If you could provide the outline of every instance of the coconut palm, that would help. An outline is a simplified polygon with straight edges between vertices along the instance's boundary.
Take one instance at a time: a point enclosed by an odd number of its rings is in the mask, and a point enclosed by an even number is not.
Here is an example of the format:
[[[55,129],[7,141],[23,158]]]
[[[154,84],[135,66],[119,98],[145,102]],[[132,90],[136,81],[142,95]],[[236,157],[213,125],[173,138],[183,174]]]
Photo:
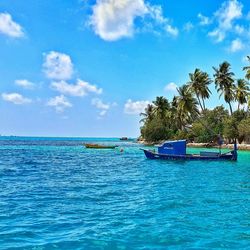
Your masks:
[[[212,81],[209,76],[208,73],[204,72],[202,72],[202,80],[201,78],[202,88],[200,93],[202,100],[203,106],[203,110],[207,109],[206,108],[205,103],[205,99],[209,99],[211,92],[208,86],[212,83]]]
[[[157,100],[153,101],[153,104],[155,105],[154,110],[155,114],[161,119],[164,120],[166,117],[167,111],[170,109],[170,105],[168,101],[165,97],[161,96],[160,97],[156,97],[156,99]]]
[[[248,95],[247,107],[248,109],[249,115],[250,113],[250,95]]]
[[[181,129],[182,127],[182,123],[181,118],[180,120],[181,115],[178,108],[178,97],[176,96],[174,96],[171,103],[170,113],[171,115],[170,119],[172,122],[172,127],[175,129]]]
[[[145,123],[147,121],[151,121],[153,119],[154,107],[152,104],[148,104],[146,108],[145,107],[145,112],[140,113],[140,116],[144,116],[143,117],[140,121],[140,122],[144,122]]]
[[[244,69],[242,70],[246,71],[246,75],[245,76],[247,80],[250,80],[250,66],[246,66],[242,68]],[[247,56],[248,61],[250,62],[250,56]]]
[[[235,99],[238,103],[238,109],[239,111],[240,105],[243,105],[247,103],[250,89],[247,81],[243,79],[238,79],[237,82],[237,84],[235,88]]]
[[[177,114],[182,124],[182,128],[189,123],[190,123],[198,116],[199,112],[198,107],[198,103],[196,99],[195,99],[191,90],[189,86],[187,84],[180,87],[177,90],[179,94],[179,96],[177,96],[176,105],[177,103]]]
[[[204,99],[208,99],[211,93],[210,89],[209,91],[208,85],[212,82],[209,76],[206,72],[202,72],[201,70],[196,68],[194,72],[195,73],[190,73],[189,76],[190,80],[188,84],[190,84],[189,85],[196,95],[198,102],[201,108],[201,110],[204,110],[205,108],[205,103]],[[202,99],[202,104],[201,102]]]
[[[190,87],[194,92],[195,93],[199,104],[202,110],[203,110],[203,106],[202,106],[200,98],[201,84],[201,76],[202,72],[200,71],[201,70],[196,68],[194,72],[195,73],[189,73],[189,75],[190,81],[188,83]]]
[[[232,115],[233,111],[232,112],[232,107],[231,103],[235,100],[234,88],[235,90],[234,79],[234,73],[230,71],[231,69],[231,67],[229,63],[226,61],[219,65],[219,68],[217,68],[213,67],[214,71],[215,71],[214,75],[215,83],[217,91],[218,92],[220,93],[220,98],[223,94],[225,102],[227,102],[229,106],[231,115]]]

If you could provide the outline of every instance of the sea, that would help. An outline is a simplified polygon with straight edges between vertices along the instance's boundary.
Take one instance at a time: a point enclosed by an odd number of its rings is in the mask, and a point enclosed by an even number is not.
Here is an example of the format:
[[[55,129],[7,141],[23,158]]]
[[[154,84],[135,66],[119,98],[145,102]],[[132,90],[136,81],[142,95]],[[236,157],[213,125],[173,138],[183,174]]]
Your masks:
[[[122,249],[250,249],[250,152],[240,151],[237,162],[196,161],[172,161],[150,160],[146,159],[140,145],[132,141],[121,141],[117,138],[60,138],[8,137],[0,136],[0,249],[33,249],[37,250],[48,249]],[[115,150],[97,150],[84,148],[83,143],[100,143],[108,145],[119,145]],[[189,152],[197,152],[202,149],[188,149]]]

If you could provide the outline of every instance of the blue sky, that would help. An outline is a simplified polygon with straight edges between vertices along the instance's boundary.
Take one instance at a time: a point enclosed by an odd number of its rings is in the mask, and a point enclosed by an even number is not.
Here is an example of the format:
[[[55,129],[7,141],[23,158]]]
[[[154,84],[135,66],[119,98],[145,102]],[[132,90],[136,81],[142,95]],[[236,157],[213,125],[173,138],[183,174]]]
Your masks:
[[[247,0],[212,1],[194,0],[187,1],[161,0],[157,1],[135,0],[74,0],[70,1],[56,0],[40,0],[32,1],[0,0],[0,135],[53,136],[139,136],[139,114],[158,94],[171,98],[176,92],[174,88],[188,82],[188,74],[197,67],[213,75],[212,66],[217,66],[226,59],[232,64],[232,68],[238,78],[243,77],[242,67],[247,64],[245,57],[250,54],[250,7]],[[209,108],[222,103],[211,84],[213,95],[207,104]]]

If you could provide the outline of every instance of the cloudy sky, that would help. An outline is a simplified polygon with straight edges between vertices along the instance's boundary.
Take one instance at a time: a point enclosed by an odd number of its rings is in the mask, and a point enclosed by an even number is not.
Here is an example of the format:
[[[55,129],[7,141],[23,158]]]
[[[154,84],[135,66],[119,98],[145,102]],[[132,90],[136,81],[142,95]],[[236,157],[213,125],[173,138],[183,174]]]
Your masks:
[[[224,59],[229,61],[238,78],[243,76],[241,69],[246,64],[245,57],[250,54],[250,6],[248,0],[209,1],[199,0],[180,1],[172,0],[66,0],[27,0],[23,1],[9,0],[0,0],[0,135],[56,136],[139,136],[139,113],[158,95],[163,95],[171,99],[176,92],[176,87],[186,83],[188,74],[197,67],[213,75],[212,66],[218,66]],[[209,108],[224,103],[215,94],[208,103]],[[210,90],[215,93],[212,85]]]

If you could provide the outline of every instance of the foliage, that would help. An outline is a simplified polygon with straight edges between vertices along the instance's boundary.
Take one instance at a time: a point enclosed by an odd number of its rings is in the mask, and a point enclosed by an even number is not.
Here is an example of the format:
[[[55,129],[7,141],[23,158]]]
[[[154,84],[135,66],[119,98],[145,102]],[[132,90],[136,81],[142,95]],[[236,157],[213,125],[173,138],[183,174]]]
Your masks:
[[[177,123],[177,126],[181,129],[186,126],[186,125],[191,123],[198,115],[199,113],[197,100],[195,98],[191,90],[188,85],[183,85],[183,86],[177,89],[179,95],[176,99],[176,114],[174,114],[178,117],[176,117],[179,122],[179,127]]]
[[[226,111],[223,106],[219,106],[211,110],[206,110],[203,112],[198,120],[192,124],[192,132],[194,136],[196,142],[209,142],[216,141],[218,137],[218,136],[223,134],[223,129],[224,125],[223,124],[224,120],[228,118],[229,117],[227,109]]]
[[[140,114],[143,118],[139,121],[141,122],[145,122],[145,123],[152,120],[153,119],[153,115],[154,107],[152,104],[148,104],[146,108],[145,107],[145,112]]]
[[[173,137],[171,139],[175,140],[179,140],[186,139],[190,141],[191,142],[195,141],[194,140],[194,135],[193,135],[191,130],[177,130]]]
[[[215,71],[214,75],[215,85],[218,93],[219,91],[220,95],[220,98],[223,94],[224,96],[224,100],[229,104],[230,110],[231,115],[233,113],[231,104],[235,99],[235,95],[233,90],[235,89],[234,80],[234,73],[230,71],[231,69],[231,65],[227,62],[226,61],[219,65],[219,68],[217,68],[213,67],[214,71]]]
[[[241,122],[241,120],[246,119],[249,114],[243,110],[235,110],[237,111],[233,112],[232,117],[236,119],[234,120],[238,121],[236,122],[239,123]]]
[[[246,72],[245,78],[248,80],[250,80],[250,66],[247,66],[243,68],[244,72],[245,70]],[[250,56],[247,56],[247,58],[250,64]]]
[[[212,82],[209,76],[206,72],[202,72],[201,70],[196,68],[194,72],[195,73],[190,73],[189,76],[190,80],[188,84],[192,90],[196,95],[198,102],[202,110],[206,109],[205,108],[205,104],[204,99],[208,99],[210,96],[211,92],[209,89],[208,85]],[[202,104],[201,102],[202,99]]]
[[[241,143],[243,140],[250,139],[250,90],[248,81],[239,78],[235,84],[234,74],[231,70],[231,66],[228,62],[224,62],[217,68],[213,67],[214,71],[214,82],[218,93],[223,96],[225,101],[229,106],[230,116],[228,111],[222,106],[218,106],[211,110],[207,109],[204,100],[209,98],[211,94],[209,87],[212,81],[207,73],[195,68],[194,73],[190,73],[188,83],[177,88],[178,95],[173,97],[172,102],[162,96],[158,97],[150,104],[146,107],[145,112],[141,113],[142,119],[141,135],[143,139],[149,142],[156,142],[161,140],[174,139],[186,139],[197,142],[216,142],[220,136],[229,141],[237,139]],[[246,79],[250,80],[250,67],[243,68],[249,75],[246,75]],[[237,110],[233,112],[233,108],[232,104],[236,101],[239,104]],[[248,108],[244,110],[246,104]]]
[[[143,126],[141,129],[141,133],[143,138],[147,141],[151,142],[155,142],[169,139],[173,134],[171,130],[167,128],[159,118],[157,118],[147,123],[147,126]]]
[[[238,128],[239,137],[243,140],[248,139],[246,138],[250,138],[250,117],[245,119],[244,119],[239,123]]]
[[[234,117],[230,117],[224,120],[224,126],[223,133],[224,137],[228,139],[230,143],[231,142],[234,140],[234,139],[239,137],[239,135],[237,127],[237,121]]]
[[[240,105],[243,105],[247,103],[250,89],[246,80],[242,79],[238,79],[237,81],[237,85],[235,87],[235,99],[238,103],[238,110],[240,109]]]

